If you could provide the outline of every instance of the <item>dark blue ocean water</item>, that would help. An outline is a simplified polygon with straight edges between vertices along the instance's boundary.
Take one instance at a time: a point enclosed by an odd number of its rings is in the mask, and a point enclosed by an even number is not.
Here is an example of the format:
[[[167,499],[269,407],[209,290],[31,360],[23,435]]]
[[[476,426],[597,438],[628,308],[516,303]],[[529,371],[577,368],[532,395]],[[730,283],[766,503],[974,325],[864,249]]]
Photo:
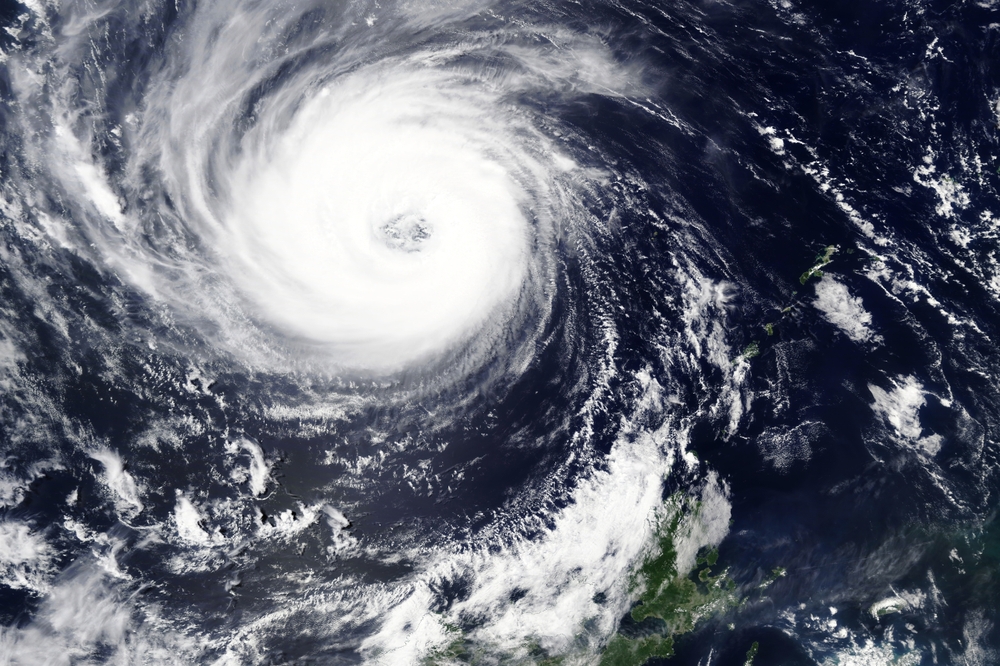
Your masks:
[[[699,553],[715,547],[740,600],[675,635],[675,655],[654,664],[743,664],[756,641],[755,664],[993,664],[1000,658],[997,505],[1000,301],[1000,77],[997,66],[1000,12],[988,2],[881,2],[855,6],[790,1],[774,2],[383,4],[36,3],[3,5],[0,70],[0,452],[0,655],[14,663],[543,663],[598,663],[637,598],[632,573],[645,555],[626,538],[659,514],[624,491],[662,477],[658,497],[720,497],[728,518],[685,537]],[[213,212],[233,206],[237,168],[255,135],[280,138],[306,103],[305,86],[359,79],[372,90],[414,64],[463,76],[497,127],[489,158],[504,167],[557,145],[582,175],[562,178],[552,160],[523,178],[534,273],[523,281],[515,315],[488,322],[444,355],[383,374],[332,364],[237,296],[249,279],[225,267],[226,240],[193,223],[194,181]],[[573,558],[604,538],[607,553],[593,562]],[[252,491],[253,470],[263,470],[264,491]],[[468,103],[449,87],[448,104]]]

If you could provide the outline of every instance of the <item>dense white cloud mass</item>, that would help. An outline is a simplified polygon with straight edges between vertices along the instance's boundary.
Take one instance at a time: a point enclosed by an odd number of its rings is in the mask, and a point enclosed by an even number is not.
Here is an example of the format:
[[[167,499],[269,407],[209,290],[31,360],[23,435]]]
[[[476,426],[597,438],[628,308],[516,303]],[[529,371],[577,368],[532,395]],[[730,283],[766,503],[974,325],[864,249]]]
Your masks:
[[[866,342],[877,338],[871,329],[872,315],[866,311],[861,299],[851,295],[846,285],[840,282],[830,275],[826,275],[816,283],[816,298],[814,302],[815,307],[819,309],[825,319],[840,329],[851,339],[856,342]]]

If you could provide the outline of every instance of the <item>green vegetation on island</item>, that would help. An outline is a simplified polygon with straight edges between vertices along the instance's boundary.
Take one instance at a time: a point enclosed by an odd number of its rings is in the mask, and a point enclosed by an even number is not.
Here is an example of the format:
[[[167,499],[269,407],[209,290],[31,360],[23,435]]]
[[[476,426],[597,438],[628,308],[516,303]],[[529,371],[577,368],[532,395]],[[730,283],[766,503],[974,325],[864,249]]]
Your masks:
[[[832,257],[838,248],[834,245],[830,245],[825,248],[823,252],[815,258],[813,266],[802,274],[799,279],[800,284],[804,285],[813,277],[822,278],[823,272],[821,269],[832,261]]]
[[[703,546],[693,557],[690,548],[703,544],[709,516],[702,501],[683,492],[676,492],[664,501],[656,516],[656,525],[647,551],[635,565],[625,584],[633,605],[618,630],[602,648],[599,666],[644,666],[651,658],[671,658],[678,637],[693,631],[703,622],[760,600],[766,589],[787,573],[783,567],[776,567],[757,584],[749,597],[741,597],[727,567],[721,566],[718,548]],[[527,636],[518,649],[498,650],[471,637],[459,626],[441,619],[446,639],[420,661],[421,666],[446,666],[500,664],[512,666],[562,666],[591,658],[594,637],[587,629],[567,652],[552,653],[531,636]],[[747,666],[751,666],[759,648],[755,642],[747,653]],[[594,602],[603,604],[606,598],[604,592],[594,596]],[[735,625],[730,621],[728,628],[734,631]]]
[[[787,572],[785,568],[781,567],[777,567],[772,570],[771,574],[758,585],[758,590],[763,590],[767,588],[780,578],[785,576]]]
[[[662,632],[635,638],[616,633],[606,648],[600,662],[600,666],[642,666],[649,658],[672,656],[675,637],[693,630],[701,620],[722,613],[739,604],[734,581],[728,577],[728,570],[713,575],[712,568],[718,562],[718,551],[711,549],[701,554],[690,572],[678,571],[678,555],[675,544],[679,538],[683,538],[692,521],[698,520],[699,506],[694,500],[676,493],[667,503],[668,509],[657,532],[654,546],[634,575],[631,584],[633,591],[639,591],[637,603],[630,612],[631,619],[639,623],[651,617],[663,622]]]
[[[753,341],[747,345],[740,356],[737,360],[748,360],[760,355],[760,347],[758,341]]]
[[[472,655],[466,644],[465,636],[458,626],[446,624],[444,629],[455,637],[450,642],[443,646],[437,648],[425,656],[421,661],[421,666],[437,666],[455,663],[470,663]]]
[[[824,274],[823,268],[832,262],[834,254],[839,251],[839,247],[835,245],[828,245],[814,259],[813,265],[799,276],[800,285],[806,285],[811,278],[822,278]],[[767,337],[773,337],[777,331],[778,325],[795,307],[797,303],[797,296],[793,295],[792,302],[781,309],[780,315],[777,319],[762,325]],[[741,354],[732,361],[734,365],[743,361],[747,361],[761,354],[761,342],[753,339],[744,349]],[[848,249],[846,253],[852,253],[854,249]]]
[[[600,662],[600,666],[640,666],[653,657],[670,657],[673,653],[673,638],[654,635],[632,640],[617,633],[610,642],[604,652]]]
[[[679,561],[678,545],[700,531],[702,503],[679,491],[666,500],[658,517],[658,525],[648,552],[628,579],[628,589],[635,602],[629,614],[632,622],[643,625],[625,633],[620,630],[607,643],[600,656],[599,666],[642,666],[654,657],[665,658],[673,656],[676,637],[692,631],[704,621],[750,602],[737,594],[735,581],[729,577],[727,568],[715,571],[720,559],[717,548],[701,548],[693,563]],[[422,666],[443,666],[489,664],[497,663],[524,666],[564,666],[588,650],[583,642],[566,654],[550,654],[534,639],[527,639],[521,650],[501,655],[469,638],[459,626],[450,623],[443,626],[450,640],[427,654],[420,662]],[[760,593],[786,574],[785,569],[777,566],[757,587]],[[746,666],[751,666],[759,648],[755,641],[747,653]]]

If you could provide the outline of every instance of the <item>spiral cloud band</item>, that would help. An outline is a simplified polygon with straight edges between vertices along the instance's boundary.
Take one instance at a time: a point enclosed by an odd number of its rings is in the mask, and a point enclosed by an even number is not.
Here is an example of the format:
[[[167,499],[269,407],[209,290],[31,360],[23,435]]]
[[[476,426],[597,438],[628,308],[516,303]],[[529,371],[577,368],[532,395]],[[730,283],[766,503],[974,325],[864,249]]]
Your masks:
[[[199,30],[177,65],[152,80],[142,116],[125,118],[134,154],[123,189],[137,199],[151,198],[144,174],[155,170],[166,205],[140,207],[138,227],[126,213],[100,211],[98,217],[116,221],[112,228],[100,221],[90,230],[90,240],[119,271],[174,306],[177,316],[196,325],[219,347],[249,357],[252,364],[279,354],[278,368],[306,357],[333,370],[379,375],[434,364],[458,353],[473,360],[513,339],[524,341],[545,319],[555,288],[553,243],[587,216],[574,193],[583,183],[568,136],[553,137],[516,97],[552,85],[569,59],[585,56],[597,82],[576,81],[581,88],[604,84],[614,66],[594,44],[578,43],[576,52],[542,57],[488,37],[445,50],[430,46],[369,62],[347,47],[318,56],[316,42],[294,49],[271,34],[282,19],[249,12],[242,19]],[[262,65],[245,53],[254,29],[262,32],[256,39],[284,43],[288,54]],[[506,61],[503,79],[498,80],[490,62],[499,52]],[[226,74],[244,70],[245,79]]]
[[[179,553],[156,560],[162,580],[196,580],[223,570],[222,559],[284,557],[287,543],[317,536],[320,581],[288,606],[289,619],[324,597],[345,599],[322,613],[331,646],[345,640],[371,660],[398,663],[403,650],[415,660],[447,638],[435,589],[469,570],[485,581],[506,580],[513,561],[492,556],[496,546],[536,558],[567,600],[592,599],[600,590],[573,582],[583,568],[625,571],[649,535],[644,519],[670,457],[653,445],[641,449],[649,464],[598,477],[587,512],[605,500],[600,487],[615,483],[642,491],[627,498],[618,513],[635,508],[636,521],[622,528],[607,511],[593,528],[621,546],[564,558],[581,517],[534,546],[528,534],[569,497],[594,455],[600,414],[619,375],[613,313],[624,310],[599,258],[621,210],[636,205],[643,183],[617,171],[591,136],[570,121],[574,99],[620,97],[617,87],[635,89],[639,83],[594,35],[512,24],[473,30],[476,12],[446,17],[406,5],[392,8],[398,24],[358,21],[355,10],[222,1],[165,22],[162,48],[132,72],[102,63],[107,103],[92,117],[78,110],[74,94],[49,94],[79,84],[75,63],[96,48],[91,40],[109,16],[76,4],[84,30],[66,31],[47,66],[52,86],[19,71],[18,98],[40,109],[54,130],[40,129],[24,148],[60,204],[37,214],[46,241],[85,259],[107,281],[117,329],[93,335],[121,366],[106,374],[151,405],[149,412],[121,419],[144,455],[112,457],[122,441],[111,438],[85,459],[103,461],[129,523],[156,533],[142,544],[168,544]],[[584,601],[572,613],[540,614],[526,632],[561,648],[591,615],[609,632],[623,598],[606,605]],[[240,664],[255,639],[243,629],[266,625],[270,636],[282,634],[273,606],[248,599],[236,642],[191,645],[191,654],[226,654]],[[475,528],[437,499],[482,486]],[[502,607],[511,594],[504,584],[482,586],[468,607]],[[361,538],[350,531],[360,515],[399,526]],[[150,18],[122,6],[112,16],[139,35]],[[523,636],[507,627],[483,639],[516,650]],[[380,581],[383,564],[399,561],[398,548],[412,554],[413,563]],[[525,378],[540,371],[555,394],[544,401]],[[429,497],[436,503],[419,521],[410,516]],[[286,441],[290,454],[279,462],[276,441]],[[553,465],[541,474],[530,471],[543,459]],[[184,472],[169,478],[175,460],[183,460]],[[447,27],[468,23],[457,40]],[[463,542],[441,533],[468,530]],[[139,380],[119,368],[134,363]],[[238,580],[217,586],[230,595]],[[533,604],[552,602],[548,589]]]
[[[340,362],[372,369],[393,368],[447,348],[511,306],[525,277],[530,230],[523,209],[526,197],[509,170],[515,159],[499,141],[505,132],[491,123],[477,99],[456,82],[433,72],[377,73],[373,82],[361,74],[323,88],[296,112],[289,126],[276,137],[259,128],[245,137],[242,154],[230,179],[231,208],[210,228],[225,256],[225,266],[266,319],[289,333],[329,348]]]
[[[999,663],[996,496],[1000,491],[1000,387],[997,181],[999,101],[992,57],[996,42],[985,3],[878,3],[870,21],[820,3],[454,0],[22,0],[0,4],[0,663],[30,664],[638,664],[673,653],[679,663],[772,663],[781,657],[812,663]]]

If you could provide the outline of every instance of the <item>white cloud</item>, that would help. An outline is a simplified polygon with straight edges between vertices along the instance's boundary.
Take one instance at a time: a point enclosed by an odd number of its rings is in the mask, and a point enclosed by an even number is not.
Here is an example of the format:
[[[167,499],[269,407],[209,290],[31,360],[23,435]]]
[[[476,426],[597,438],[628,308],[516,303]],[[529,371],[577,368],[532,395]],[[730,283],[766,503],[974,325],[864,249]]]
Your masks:
[[[893,388],[887,391],[870,383],[869,388],[875,400],[872,406],[873,410],[882,416],[893,429],[899,438],[919,446],[928,454],[932,456],[939,452],[943,439],[938,435],[920,437],[923,430],[919,417],[919,411],[926,403],[926,393],[920,383],[913,376],[908,376],[893,382]]]
[[[174,521],[178,535],[184,541],[195,544],[208,545],[213,542],[213,536],[208,533],[204,527],[204,519],[201,513],[190,500],[183,494],[178,491],[174,514]]]
[[[0,523],[0,584],[16,589],[44,590],[51,567],[51,550],[42,536],[32,531],[27,524],[12,521]]]
[[[140,511],[144,508],[139,496],[139,489],[133,477],[125,470],[123,461],[117,453],[108,449],[101,449],[90,453],[91,458],[101,462],[105,469],[105,482],[118,498],[119,511],[126,510]]]
[[[257,444],[247,440],[242,443],[242,448],[248,451],[251,457],[249,476],[251,492],[256,496],[260,496],[264,494],[269,474],[269,469],[264,457],[261,447]]]
[[[144,610],[145,622],[139,622],[134,605],[134,597],[121,588],[98,567],[74,565],[45,596],[34,619],[25,626],[0,628],[0,664],[47,664],[53,666],[95,663],[177,665],[196,663],[202,648],[197,641],[164,629],[164,618],[158,617],[155,607],[147,606]]]
[[[851,339],[856,342],[866,342],[873,339],[878,340],[871,330],[872,316],[864,307],[862,300],[851,295],[847,287],[828,275],[817,282],[815,287],[817,296],[814,304],[826,320],[841,330]]]

